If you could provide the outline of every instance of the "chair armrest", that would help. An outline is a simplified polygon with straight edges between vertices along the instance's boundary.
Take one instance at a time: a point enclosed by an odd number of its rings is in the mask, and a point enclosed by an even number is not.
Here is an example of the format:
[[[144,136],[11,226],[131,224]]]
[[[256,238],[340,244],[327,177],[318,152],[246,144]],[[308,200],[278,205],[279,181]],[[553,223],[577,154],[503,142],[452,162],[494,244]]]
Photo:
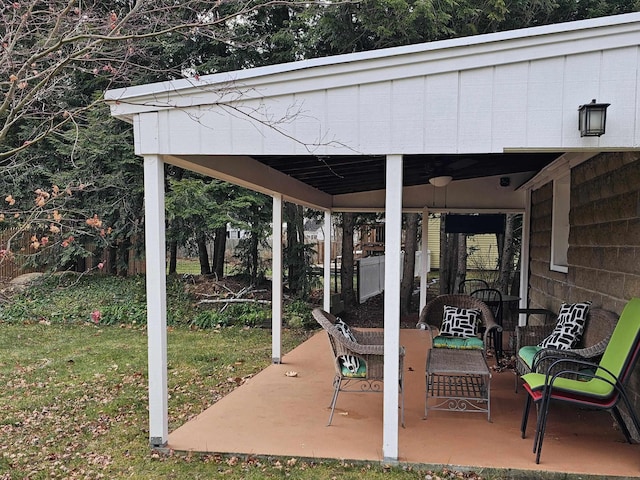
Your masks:
[[[483,340],[486,350],[489,345],[489,340],[491,336],[495,333],[503,331],[503,327],[494,321],[493,317],[488,317],[490,318],[485,319],[485,325],[486,329],[483,334]]]
[[[438,328],[422,321],[420,321],[416,324],[416,328],[422,330],[426,330],[429,332],[432,342],[436,335],[437,336],[439,332]]]
[[[584,360],[572,358],[558,358],[551,363],[545,372],[533,372],[524,376],[525,381],[535,390],[543,387],[547,385],[552,386],[557,378],[575,377],[578,370],[582,373],[579,375],[591,378],[599,378],[613,385],[618,384],[618,379],[608,370],[595,363]],[[607,379],[589,372],[591,368],[594,372],[599,368],[609,374],[612,379]],[[615,378],[615,384],[610,380]]]
[[[543,370],[549,366],[550,362],[564,358],[570,360],[590,361],[591,360],[598,357],[604,353],[610,337],[593,346],[580,349],[572,349],[562,350],[549,348],[538,351],[534,356],[532,371],[540,371],[539,365]]]
[[[365,345],[384,345],[384,331],[369,331],[352,328],[351,331],[354,336],[357,340],[357,343]]]
[[[542,373],[546,371],[553,362],[561,359],[569,361],[572,360],[585,360],[583,357],[571,350],[561,350],[553,348],[547,348],[537,351],[532,360],[532,371]]]
[[[357,340],[357,343],[351,341],[345,338],[345,346],[348,345],[349,350],[355,354],[368,355],[384,355],[384,331],[365,331],[356,329],[352,329],[352,333]],[[404,347],[400,345],[399,355],[404,358],[405,352]]]
[[[603,380],[611,385],[615,388],[623,388],[618,379],[612,372],[596,363],[582,359],[570,358],[559,358],[551,363],[545,373],[545,384],[552,386],[556,378],[568,378],[575,377],[577,371],[580,371],[581,376]],[[610,378],[606,378],[600,375],[596,375],[598,370],[602,370],[608,374]],[[593,373],[588,371],[593,369]]]
[[[380,344],[364,344],[353,342],[350,340],[346,339],[343,343],[344,347],[348,350],[347,354],[362,355],[377,355],[384,356],[384,345]]]
[[[579,349],[571,349],[570,351],[581,357],[586,359],[590,359],[598,357],[602,355],[606,349],[610,339],[612,335],[608,335],[605,339],[591,346]]]

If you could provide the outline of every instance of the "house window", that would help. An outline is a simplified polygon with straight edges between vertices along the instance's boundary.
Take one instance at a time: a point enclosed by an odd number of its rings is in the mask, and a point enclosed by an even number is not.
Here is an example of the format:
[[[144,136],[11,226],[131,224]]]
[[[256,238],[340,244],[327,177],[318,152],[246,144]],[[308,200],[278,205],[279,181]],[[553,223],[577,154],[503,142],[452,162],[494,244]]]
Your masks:
[[[550,270],[566,273],[568,272],[568,267],[567,256],[569,244],[569,222],[570,200],[570,173],[567,174],[553,181],[553,200],[552,223],[551,253]]]

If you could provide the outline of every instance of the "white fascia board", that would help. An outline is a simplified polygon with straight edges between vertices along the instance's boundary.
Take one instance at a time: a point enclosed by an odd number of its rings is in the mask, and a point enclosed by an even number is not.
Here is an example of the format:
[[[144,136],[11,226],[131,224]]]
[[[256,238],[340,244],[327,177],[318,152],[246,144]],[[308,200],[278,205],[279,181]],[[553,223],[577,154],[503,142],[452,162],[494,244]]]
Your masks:
[[[173,156],[167,155],[163,159],[168,163],[215,178],[248,188],[271,196],[276,195],[282,195],[285,200],[319,210],[330,210],[332,206],[332,196],[310,186],[278,171],[249,157],[241,156]]]
[[[483,67],[587,52],[639,44],[640,24],[640,12],[613,16],[440,41],[308,60],[178,80],[110,90],[105,93],[105,100],[110,104],[113,116],[130,121],[131,116],[137,112],[217,103],[231,103],[250,98],[257,98],[374,82]]]

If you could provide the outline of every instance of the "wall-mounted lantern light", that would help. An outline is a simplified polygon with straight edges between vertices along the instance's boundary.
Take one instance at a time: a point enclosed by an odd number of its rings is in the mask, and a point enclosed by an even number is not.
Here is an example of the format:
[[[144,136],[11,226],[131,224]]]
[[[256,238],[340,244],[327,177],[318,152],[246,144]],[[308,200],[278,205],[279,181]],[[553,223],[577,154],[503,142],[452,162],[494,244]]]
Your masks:
[[[605,133],[606,117],[606,108],[611,105],[608,103],[596,103],[595,98],[590,103],[582,105],[578,108],[579,114],[579,129],[581,137],[588,136],[600,136]]]
[[[448,185],[453,179],[453,177],[451,176],[439,176],[437,177],[433,177],[429,179],[429,183],[434,186],[437,187],[444,187]]]

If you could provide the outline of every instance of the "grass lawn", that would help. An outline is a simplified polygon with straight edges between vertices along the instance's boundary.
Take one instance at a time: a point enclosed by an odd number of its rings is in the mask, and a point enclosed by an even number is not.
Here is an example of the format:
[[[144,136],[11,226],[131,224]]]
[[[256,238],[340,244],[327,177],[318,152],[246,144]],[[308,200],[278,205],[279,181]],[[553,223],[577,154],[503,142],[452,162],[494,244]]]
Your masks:
[[[374,479],[478,478],[471,474],[448,472],[435,474],[412,467],[386,467],[376,464],[348,464],[337,462],[314,462],[293,458],[224,457],[217,455],[178,455],[153,452],[148,445],[147,378],[147,341],[145,325],[120,321],[107,325],[90,321],[90,313],[100,299],[117,293],[121,308],[112,311],[122,316],[122,310],[138,311],[142,300],[136,286],[139,279],[117,279],[125,285],[116,286],[111,278],[63,286],[49,284],[0,307],[0,412],[0,479],[106,478],[157,479],[207,479],[211,478],[252,479],[286,478],[293,479]],[[176,322],[168,332],[169,426],[172,430],[203,410],[271,362],[270,330],[235,326],[199,330]],[[307,338],[308,332],[298,329],[283,329],[283,345],[286,352]],[[190,310],[188,298],[177,296],[184,305],[174,307],[185,316]]]

